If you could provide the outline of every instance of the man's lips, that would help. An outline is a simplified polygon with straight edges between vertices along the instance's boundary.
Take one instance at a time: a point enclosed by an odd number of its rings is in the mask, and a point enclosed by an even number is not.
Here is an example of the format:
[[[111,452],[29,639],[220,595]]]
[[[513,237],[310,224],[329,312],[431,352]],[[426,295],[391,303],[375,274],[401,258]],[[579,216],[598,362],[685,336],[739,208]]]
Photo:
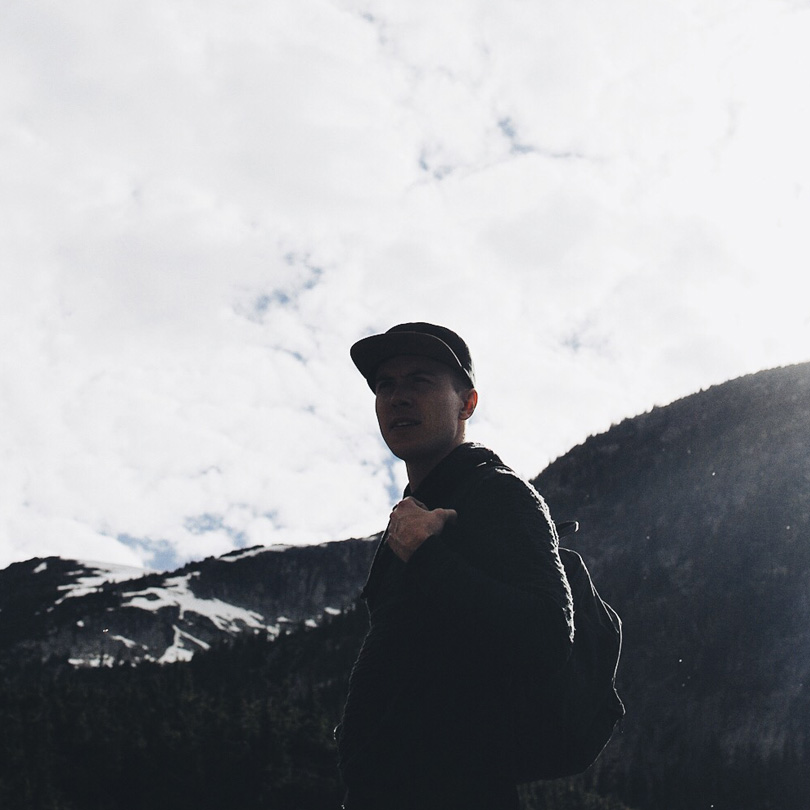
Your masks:
[[[399,417],[390,421],[389,426],[391,430],[417,426],[421,423],[418,419],[403,417]]]

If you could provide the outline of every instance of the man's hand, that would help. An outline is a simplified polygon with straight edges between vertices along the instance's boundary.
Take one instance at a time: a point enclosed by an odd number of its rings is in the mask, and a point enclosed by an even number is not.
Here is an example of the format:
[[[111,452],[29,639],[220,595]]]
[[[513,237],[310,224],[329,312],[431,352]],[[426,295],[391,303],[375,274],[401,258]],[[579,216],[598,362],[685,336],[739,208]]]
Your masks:
[[[409,496],[395,506],[389,521],[387,543],[395,554],[406,563],[411,556],[427,538],[440,533],[446,524],[454,522],[457,517],[456,511],[451,509],[442,509],[428,510],[426,505]]]

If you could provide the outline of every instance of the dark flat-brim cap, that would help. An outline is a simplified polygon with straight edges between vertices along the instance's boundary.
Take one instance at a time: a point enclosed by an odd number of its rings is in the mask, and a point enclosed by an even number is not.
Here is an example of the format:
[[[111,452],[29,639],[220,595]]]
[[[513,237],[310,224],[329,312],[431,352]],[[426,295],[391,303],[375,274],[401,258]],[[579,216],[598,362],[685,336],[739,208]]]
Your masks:
[[[473,363],[466,343],[454,332],[444,327],[425,323],[410,323],[396,326],[382,334],[370,336],[359,341],[352,346],[350,352],[353,361],[371,389],[375,391],[375,377],[377,369],[381,363],[393,357],[409,355],[428,357],[443,363],[453,369],[459,371],[472,387],[476,386]]]

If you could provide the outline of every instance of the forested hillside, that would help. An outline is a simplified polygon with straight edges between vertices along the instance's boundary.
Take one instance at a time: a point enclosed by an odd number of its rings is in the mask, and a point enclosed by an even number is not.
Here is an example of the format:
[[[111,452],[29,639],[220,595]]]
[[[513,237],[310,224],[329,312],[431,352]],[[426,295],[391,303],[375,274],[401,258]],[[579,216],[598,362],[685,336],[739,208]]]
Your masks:
[[[337,810],[343,793],[336,765],[332,733],[342,708],[349,671],[366,626],[365,610],[357,609],[332,618],[316,629],[305,628],[274,641],[249,636],[196,656],[191,662],[163,666],[150,663],[97,669],[76,669],[63,665],[32,665],[2,672],[0,699],[0,807],[31,810],[218,810]],[[625,810],[620,801],[590,794],[574,783],[561,783],[527,792],[526,808],[539,808],[548,791],[568,810]]]

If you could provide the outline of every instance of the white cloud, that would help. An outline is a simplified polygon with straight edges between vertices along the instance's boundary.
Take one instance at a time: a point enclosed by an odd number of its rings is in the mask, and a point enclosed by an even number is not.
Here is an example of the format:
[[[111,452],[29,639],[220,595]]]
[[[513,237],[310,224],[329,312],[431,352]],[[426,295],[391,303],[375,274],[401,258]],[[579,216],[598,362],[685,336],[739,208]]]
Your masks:
[[[0,473],[4,516],[0,522],[0,564],[39,553],[165,565],[251,543],[311,542],[376,532],[405,480],[377,436],[370,393],[347,357],[352,341],[406,319],[444,322],[469,338],[478,368],[483,397],[470,436],[490,443],[526,476],[609,423],[739,374],[808,357],[810,322],[797,286],[806,268],[810,129],[807,6],[751,0],[659,4],[426,2],[296,0],[193,6],[178,1],[109,4],[12,1],[0,9],[0,217]]]

